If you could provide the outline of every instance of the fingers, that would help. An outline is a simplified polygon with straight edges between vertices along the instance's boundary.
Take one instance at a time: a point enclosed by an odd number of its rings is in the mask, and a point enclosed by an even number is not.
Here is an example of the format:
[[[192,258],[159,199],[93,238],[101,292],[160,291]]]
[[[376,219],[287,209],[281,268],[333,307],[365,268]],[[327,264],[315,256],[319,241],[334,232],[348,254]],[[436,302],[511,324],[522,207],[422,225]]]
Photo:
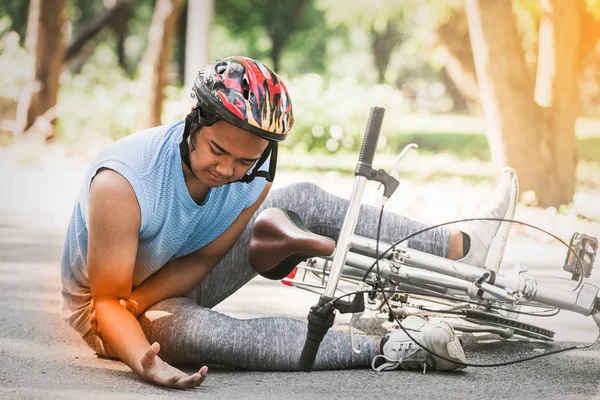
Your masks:
[[[196,373],[189,376],[183,377],[177,381],[173,386],[181,389],[194,388],[200,386],[204,381],[208,371],[208,367],[204,366]]]
[[[134,300],[130,300],[120,299],[119,302],[120,306],[125,309],[132,314],[137,318],[139,318],[138,312],[139,306],[139,304]]]
[[[97,320],[95,310],[91,313],[90,317],[90,321],[92,332],[95,334],[97,334],[98,330]]]
[[[140,362],[142,366],[145,370],[152,368],[154,364],[154,361],[156,357],[160,350],[160,346],[158,342],[154,342],[146,351],[140,358]]]
[[[204,366],[196,373],[189,375],[171,366],[157,357],[160,350],[160,343],[154,342],[140,358],[140,362],[145,372],[146,379],[152,381],[161,385],[181,389],[193,388],[200,386],[205,379],[208,372],[208,367]]]
[[[196,387],[200,386],[205,379],[207,375],[208,371],[208,367],[204,366],[203,367],[202,366],[197,374],[193,374],[196,376],[199,375],[199,377],[196,377],[196,381],[194,387]]]

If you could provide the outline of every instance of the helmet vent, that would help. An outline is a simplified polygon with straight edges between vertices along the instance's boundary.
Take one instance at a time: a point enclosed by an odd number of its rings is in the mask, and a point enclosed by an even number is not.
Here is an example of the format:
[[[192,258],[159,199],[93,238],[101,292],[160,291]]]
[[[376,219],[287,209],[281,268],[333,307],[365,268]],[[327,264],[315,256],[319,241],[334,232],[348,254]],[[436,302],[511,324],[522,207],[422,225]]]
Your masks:
[[[222,63],[217,64],[215,68],[217,74],[221,76],[226,72],[227,68],[227,64],[226,62],[222,62]]]
[[[248,81],[246,77],[244,77],[242,84],[243,97],[247,100],[249,100],[249,94],[250,90],[249,89],[249,85]]]

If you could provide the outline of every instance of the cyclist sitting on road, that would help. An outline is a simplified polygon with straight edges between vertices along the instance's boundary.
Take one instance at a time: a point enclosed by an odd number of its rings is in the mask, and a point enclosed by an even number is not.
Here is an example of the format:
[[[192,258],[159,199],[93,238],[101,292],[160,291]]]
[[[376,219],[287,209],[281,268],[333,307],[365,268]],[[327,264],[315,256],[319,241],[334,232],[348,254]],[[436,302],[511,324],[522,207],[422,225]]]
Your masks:
[[[112,144],[99,153],[86,176],[72,214],[62,259],[62,316],[98,355],[119,359],[146,380],[170,387],[186,388],[200,385],[207,372],[206,366],[190,376],[171,365],[182,363],[217,364],[256,370],[296,370],[306,336],[306,322],[283,318],[235,319],[211,310],[256,275],[248,262],[247,249],[254,218],[262,208],[277,207],[293,210],[313,232],[335,238],[342,224],[348,202],[307,183],[294,184],[269,192],[275,173],[277,143],[285,140],[293,125],[292,103],[285,85],[273,71],[260,62],[242,57],[231,57],[211,62],[200,70],[191,93],[198,102],[184,121],[135,133]],[[378,340],[359,338],[360,354],[353,353],[348,334],[332,331],[324,337],[313,369],[363,368],[384,356],[378,367],[385,369],[430,367],[439,370],[454,370],[465,360],[463,349],[449,324],[424,323],[421,332],[412,334],[431,349],[457,363],[441,360],[415,345],[401,330]],[[493,241],[497,241],[498,222],[477,222],[468,233],[440,228],[424,233],[408,242],[409,247],[483,267]],[[511,218],[516,200],[514,172],[507,170],[495,198],[481,217]],[[422,224],[386,212],[380,240],[389,242],[423,228]],[[379,210],[363,205],[355,233],[375,239]]]

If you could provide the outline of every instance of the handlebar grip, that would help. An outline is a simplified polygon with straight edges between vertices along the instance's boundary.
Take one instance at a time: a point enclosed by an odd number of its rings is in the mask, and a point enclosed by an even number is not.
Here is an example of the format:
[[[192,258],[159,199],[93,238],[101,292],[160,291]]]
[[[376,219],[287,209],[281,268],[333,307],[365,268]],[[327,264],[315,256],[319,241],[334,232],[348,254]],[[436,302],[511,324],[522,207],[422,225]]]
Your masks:
[[[385,108],[375,106],[371,108],[365,131],[359,157],[359,162],[368,166],[371,168],[380,132],[385,111]]]
[[[311,371],[318,351],[320,346],[320,341],[316,341],[308,337],[304,345],[299,362],[299,369],[302,371],[309,372]]]
[[[312,307],[307,317],[308,321],[307,328],[307,336],[299,362],[298,367],[301,371],[310,372],[314,363],[320,344],[327,332],[333,325],[335,317],[334,309],[331,305],[323,306],[323,304],[327,304],[330,299],[322,296],[320,300],[320,304]]]

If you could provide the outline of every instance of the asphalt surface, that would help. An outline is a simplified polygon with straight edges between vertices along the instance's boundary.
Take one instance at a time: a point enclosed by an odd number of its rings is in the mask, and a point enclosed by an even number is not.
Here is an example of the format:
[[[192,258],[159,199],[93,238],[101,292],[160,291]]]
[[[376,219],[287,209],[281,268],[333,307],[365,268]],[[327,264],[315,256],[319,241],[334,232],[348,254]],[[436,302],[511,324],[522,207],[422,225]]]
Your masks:
[[[469,367],[465,371],[453,373],[398,371],[379,373],[369,370],[357,370],[314,372],[256,372],[212,367],[206,380],[200,388],[184,391],[161,388],[142,381],[122,363],[97,357],[58,316],[60,285],[59,268],[65,225],[51,223],[55,220],[65,221],[63,212],[52,207],[46,197],[30,198],[34,188],[17,183],[29,177],[17,174],[3,170],[0,186],[7,190],[3,196],[11,196],[19,201],[1,203],[0,212],[0,399],[172,399],[199,398],[222,399],[347,399],[351,398],[488,399],[600,399],[600,345],[562,353],[511,366],[482,368]],[[491,336],[483,340],[465,339],[465,348],[469,362],[486,364],[503,362],[577,344],[593,342],[599,330],[591,319],[565,312],[542,325],[558,332],[554,343],[513,339],[503,341]],[[221,311],[242,318],[277,315],[303,319],[317,297],[313,294],[257,278],[217,308]],[[563,260],[562,250],[538,244],[518,243],[508,249],[507,258],[524,259],[541,275],[551,274],[550,261]],[[58,180],[72,180],[80,176],[64,170]],[[199,366],[189,365],[182,368],[193,372]],[[343,329],[344,318],[338,318],[338,329]],[[60,192],[68,199],[74,192]],[[12,191],[18,186],[20,193]],[[597,276],[593,282],[600,284]]]
[[[482,368],[467,368],[464,372],[452,373],[401,371],[378,373],[368,370],[333,371],[304,373],[271,373],[212,368],[202,387],[189,391],[170,390],[150,385],[140,380],[122,363],[98,358],[58,316],[60,281],[58,265],[62,244],[62,235],[2,224],[0,232],[0,398],[15,399],[54,399],[113,398],[117,399],[192,398],[230,399],[243,398],[303,399],[308,398],[342,399],[349,398],[475,398],[582,399],[599,398],[600,346],[563,353],[508,367]],[[301,319],[316,297],[303,291],[264,280],[255,280],[219,307],[222,311],[242,317],[265,315],[288,315]],[[522,340],[497,340],[471,341],[467,339],[465,347],[470,363],[502,362],[574,344],[565,340],[549,344]],[[563,334],[575,331],[581,342],[595,336],[595,326],[582,317],[566,313],[558,327]],[[183,366],[191,372],[196,366]]]

